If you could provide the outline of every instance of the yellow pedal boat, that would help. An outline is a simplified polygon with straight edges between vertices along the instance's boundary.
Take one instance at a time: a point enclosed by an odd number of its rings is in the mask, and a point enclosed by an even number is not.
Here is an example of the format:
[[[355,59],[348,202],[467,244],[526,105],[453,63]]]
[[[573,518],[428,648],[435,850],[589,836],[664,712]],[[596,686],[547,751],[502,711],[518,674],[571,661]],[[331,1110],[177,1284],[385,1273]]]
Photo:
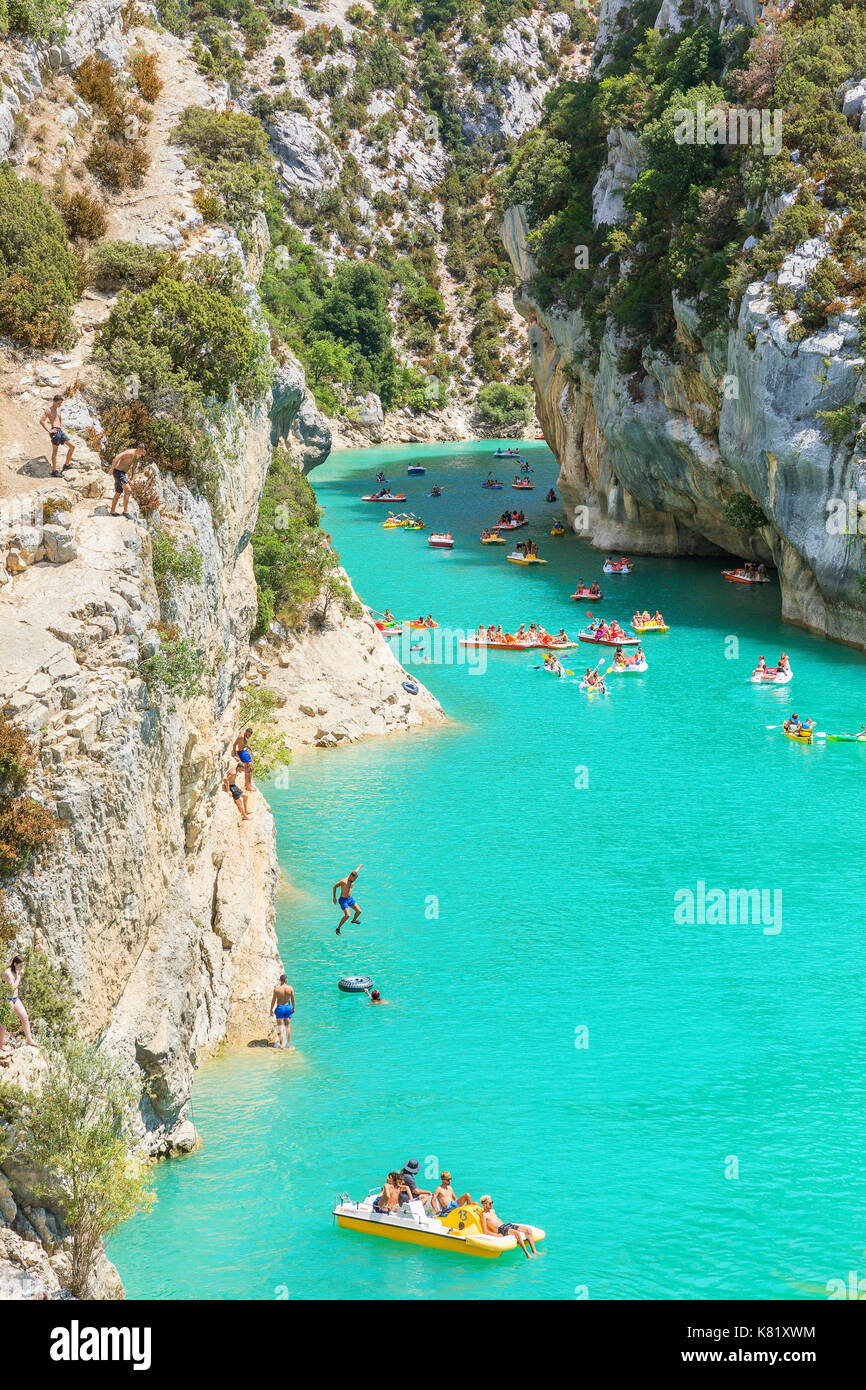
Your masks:
[[[441,1217],[428,1214],[420,1200],[411,1201],[396,1212],[379,1213],[373,1204],[381,1192],[381,1188],[370,1191],[362,1202],[352,1202],[345,1192],[338,1197],[333,1213],[339,1227],[406,1243],[491,1259],[519,1246],[513,1233],[502,1236],[486,1234],[482,1228],[482,1208],[477,1204],[456,1208]],[[536,1243],[543,1240],[546,1232],[538,1228],[528,1227]]]
[[[668,624],[658,624],[652,622],[648,624],[630,624],[631,629],[638,634],[642,634],[650,632],[668,632],[670,629]]]
[[[792,740],[807,744],[813,743],[813,731],[811,728],[807,729],[801,729],[796,732],[790,730],[783,725],[783,732],[785,736]]]

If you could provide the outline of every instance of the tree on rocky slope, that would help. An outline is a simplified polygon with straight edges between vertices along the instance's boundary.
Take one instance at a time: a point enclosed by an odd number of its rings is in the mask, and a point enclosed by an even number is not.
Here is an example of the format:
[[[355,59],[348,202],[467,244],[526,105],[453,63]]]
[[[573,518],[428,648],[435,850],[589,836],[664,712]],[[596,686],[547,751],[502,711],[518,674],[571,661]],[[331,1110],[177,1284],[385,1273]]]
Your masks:
[[[26,1120],[25,1143],[28,1156],[46,1171],[42,1186],[54,1199],[61,1188],[63,1217],[73,1236],[70,1288],[78,1297],[86,1297],[104,1237],[135,1213],[148,1208],[153,1200],[144,1159],[132,1152],[132,1118],[137,1097],[135,1087],[116,1061],[95,1046],[73,1037],[55,1048],[48,1056],[49,1068],[40,1094],[32,1101]]]

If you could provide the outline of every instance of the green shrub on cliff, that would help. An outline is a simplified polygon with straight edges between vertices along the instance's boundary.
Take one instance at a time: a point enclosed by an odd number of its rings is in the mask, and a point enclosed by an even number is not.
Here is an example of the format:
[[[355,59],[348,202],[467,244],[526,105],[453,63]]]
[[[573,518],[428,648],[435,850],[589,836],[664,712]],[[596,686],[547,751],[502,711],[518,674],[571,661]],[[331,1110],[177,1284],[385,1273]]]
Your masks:
[[[28,346],[43,348],[62,345],[72,337],[71,309],[80,294],[80,267],[70,249],[60,214],[48,201],[39,185],[31,180],[18,178],[11,165],[0,162],[0,332]]]
[[[274,617],[289,627],[298,626],[318,611],[324,621],[330,604],[335,601],[343,610],[358,615],[361,610],[339,571],[339,556],[332,550],[320,525],[320,513],[314,492],[303,472],[294,466],[285,449],[274,453],[264,488],[253,538],[254,570],[259,592],[259,614],[252,636],[256,638],[264,634]]]
[[[286,766],[291,762],[291,750],[286,742],[284,734],[276,726],[275,710],[278,706],[278,699],[274,692],[264,688],[251,686],[244,692],[240,709],[240,722],[243,727],[250,727],[253,731],[250,742],[255,756],[255,768],[258,777],[268,777],[277,767]]]
[[[207,426],[234,396],[247,405],[261,400],[271,384],[273,369],[266,335],[250,323],[237,263],[204,256],[191,263],[166,262],[156,280],[138,293],[122,291],[98,336],[95,352],[113,386],[106,395],[100,451],[107,463],[118,449],[134,442],[144,445],[150,457],[164,468],[188,475],[201,487],[209,491],[214,458],[213,434]]]
[[[532,386],[503,383],[489,383],[481,388],[478,394],[478,409],[485,422],[493,426],[511,427],[528,422],[532,414],[534,395]]]
[[[58,1186],[63,1194],[64,1218],[72,1233],[71,1291],[80,1299],[88,1296],[90,1279],[102,1248],[103,1238],[137,1211],[146,1210],[153,1202],[146,1161],[134,1149],[134,1115],[139,1093],[121,1063],[93,1044],[71,1037],[49,1049],[47,1071],[40,1094],[30,1096],[26,1140],[27,1156],[49,1175],[40,1181],[39,1191],[56,1199]]]
[[[192,106],[185,109],[173,134],[175,140],[188,148],[187,162],[199,173],[205,190],[213,202],[213,220],[223,220],[239,229],[247,229],[262,199],[263,190],[273,182],[272,163],[267,136],[259,119],[246,113],[230,112],[223,113]]]
[[[170,712],[174,707],[175,697],[189,700],[204,694],[205,690],[202,679],[205,667],[204,659],[189,639],[182,637],[176,628],[160,625],[157,651],[153,655],[142,659],[139,665],[139,672],[153,696],[159,697],[161,705],[165,696],[165,706]]]
[[[162,598],[175,586],[182,583],[200,584],[202,576],[202,555],[194,541],[179,543],[160,527],[151,532],[153,578],[158,592]]]
[[[40,950],[34,948],[25,951],[25,969],[19,990],[20,997],[26,1008],[34,1033],[39,1037],[47,1035],[55,1042],[64,1043],[73,1037],[75,1029],[72,980],[68,967],[64,961],[57,962]],[[14,1027],[21,1028],[16,1018]]]
[[[735,494],[725,502],[723,509],[723,514],[726,521],[738,529],[754,532],[767,524],[767,518],[758,503],[746,493],[741,492]]]
[[[9,33],[26,35],[36,39],[54,38],[62,29],[62,18],[67,6],[67,0],[0,0],[0,39]]]

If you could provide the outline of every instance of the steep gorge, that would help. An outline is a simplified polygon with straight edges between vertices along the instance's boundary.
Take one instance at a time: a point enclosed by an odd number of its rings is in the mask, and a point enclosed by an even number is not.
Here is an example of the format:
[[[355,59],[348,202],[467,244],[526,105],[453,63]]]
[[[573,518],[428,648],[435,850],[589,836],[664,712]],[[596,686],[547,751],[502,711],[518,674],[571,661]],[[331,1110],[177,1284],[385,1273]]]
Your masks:
[[[866,648],[865,562],[858,516],[865,458],[856,423],[862,412],[861,270],[866,254],[861,235],[863,56],[857,9],[815,3],[768,13],[755,30],[756,6],[740,0],[654,7],[605,0],[580,128],[570,129],[566,88],[540,137],[530,135],[510,188],[530,201],[512,202],[501,230],[519,282],[514,301],[528,321],[538,416],[560,463],[562,492],[577,530],[599,549],[666,555],[726,553],[776,566],[785,619]],[[674,142],[675,109],[734,102],[731,93],[762,91],[764,104],[782,115],[780,149],[724,147],[703,152]],[[839,88],[823,90],[809,63],[826,36],[835,44]],[[571,161],[572,174],[551,192],[528,169],[542,167],[544,154]],[[765,517],[743,527],[729,503],[744,493]],[[809,105],[790,97],[789,72],[806,79]],[[770,53],[780,62],[776,86],[762,74]],[[815,134],[811,103],[837,143]],[[853,523],[838,520],[853,496]],[[683,170],[679,187],[664,168]],[[731,276],[730,301],[718,279]]]

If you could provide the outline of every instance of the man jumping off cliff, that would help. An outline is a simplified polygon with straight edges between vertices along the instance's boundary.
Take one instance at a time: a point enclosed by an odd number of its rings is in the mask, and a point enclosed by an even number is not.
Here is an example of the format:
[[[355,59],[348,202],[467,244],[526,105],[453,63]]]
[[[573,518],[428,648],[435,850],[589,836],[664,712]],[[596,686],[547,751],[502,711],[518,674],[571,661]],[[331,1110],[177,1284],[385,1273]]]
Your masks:
[[[360,917],[361,909],[352,895],[354,883],[363,865],[359,864],[357,869],[353,871],[344,879],[337,882],[333,887],[332,894],[334,904],[338,901],[337,894],[339,889],[339,905],[343,911],[343,916],[334,934],[340,935],[342,927],[350,915],[350,911],[355,911],[352,920],[353,925],[357,923]]]

